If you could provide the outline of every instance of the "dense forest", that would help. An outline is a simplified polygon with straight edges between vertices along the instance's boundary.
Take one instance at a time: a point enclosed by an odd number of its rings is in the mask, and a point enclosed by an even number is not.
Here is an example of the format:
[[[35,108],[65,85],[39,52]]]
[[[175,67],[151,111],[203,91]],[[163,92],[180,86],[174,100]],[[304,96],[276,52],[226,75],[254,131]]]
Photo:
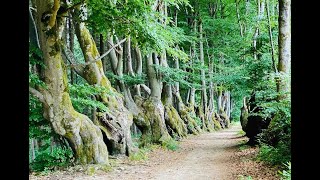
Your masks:
[[[29,172],[50,171],[65,167],[79,165],[97,164],[103,166],[110,166],[110,157],[123,156],[131,158],[141,155],[147,147],[156,144],[166,149],[176,150],[180,141],[190,136],[195,136],[227,129],[239,121],[243,131],[248,138],[247,145],[259,147],[258,158],[270,165],[280,167],[280,177],[290,179],[291,173],[291,84],[291,0],[29,0]]]

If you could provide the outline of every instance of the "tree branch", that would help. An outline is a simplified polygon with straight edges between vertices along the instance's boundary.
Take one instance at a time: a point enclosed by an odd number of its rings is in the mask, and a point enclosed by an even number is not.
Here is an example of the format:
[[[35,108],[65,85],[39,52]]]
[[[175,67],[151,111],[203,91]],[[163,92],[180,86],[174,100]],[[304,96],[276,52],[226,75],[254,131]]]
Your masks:
[[[96,61],[100,60],[111,52],[113,49],[121,44],[126,41],[126,38],[123,39],[115,45],[112,47],[105,53],[101,56],[92,61],[87,62],[83,64],[72,64],[68,65],[69,67],[82,66],[84,67],[93,63],[98,62]]]
[[[39,101],[45,104],[47,104],[47,103],[42,93],[35,89],[29,86],[29,92],[34,96],[37,98],[38,98]]]
[[[84,71],[84,67],[86,66],[73,66],[76,62],[76,60],[73,54],[70,49],[68,49],[65,45],[61,45],[63,46],[63,53],[68,61],[70,62],[71,66],[72,69],[73,67],[77,74],[78,74],[82,77],[83,77]],[[81,65],[83,65],[82,63]]]
[[[149,87],[148,87],[144,84],[140,84],[140,85],[150,96],[151,92],[151,91]]]
[[[36,9],[32,7],[29,7],[29,17],[32,23],[34,32],[35,34],[35,40],[38,47],[40,50],[40,46],[38,34],[35,21],[32,14],[31,10],[37,11],[36,10]]]
[[[50,29],[55,25],[56,21],[57,13],[60,7],[60,0],[54,0],[54,3],[52,11],[52,15],[49,20],[48,27],[49,25],[49,29]]]
[[[60,13],[56,16],[60,17],[64,17],[62,15],[70,11],[71,10],[72,10],[78,7],[84,3],[85,2],[80,1],[82,2],[79,2],[73,5],[62,10],[60,8],[61,12],[57,12]]]

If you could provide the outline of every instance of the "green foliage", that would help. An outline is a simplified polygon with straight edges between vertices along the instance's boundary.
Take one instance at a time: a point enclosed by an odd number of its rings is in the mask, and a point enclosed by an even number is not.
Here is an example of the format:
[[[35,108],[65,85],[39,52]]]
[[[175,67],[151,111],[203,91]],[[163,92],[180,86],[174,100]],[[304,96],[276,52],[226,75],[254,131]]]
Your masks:
[[[73,52],[76,62],[79,63],[84,63],[85,61],[85,59],[79,43],[77,36],[75,36],[74,39],[74,54]]]
[[[133,76],[125,74],[121,76],[115,75],[114,73],[110,72],[106,72],[106,75],[111,82],[112,84],[116,84],[116,81],[121,81],[125,83],[126,85],[131,86],[138,84],[143,84],[147,81],[146,74],[142,74],[139,76],[137,75]]]
[[[46,88],[46,84],[40,79],[38,75],[31,72],[29,72],[29,85],[34,87],[35,86],[39,86],[43,88]]]
[[[129,1],[123,0],[116,1],[100,0],[87,0],[88,8],[88,23],[96,33],[100,33],[106,36],[108,32],[116,32],[119,37],[123,36],[124,37],[130,35],[133,43],[137,43],[146,53],[153,49],[159,52],[167,50],[170,55],[183,59],[188,57],[184,52],[173,48],[175,44],[189,39],[184,34],[182,29],[175,27],[166,26],[171,22],[169,18],[152,9],[152,4],[155,2],[140,0]],[[179,7],[179,5],[188,5],[187,0],[168,0],[168,5]]]
[[[288,162],[285,164],[286,170],[282,170],[282,173],[280,170],[279,173],[281,176],[281,180],[291,180],[291,162]]]
[[[251,146],[244,144],[242,144],[239,148],[240,151],[242,151],[251,147]]]
[[[245,135],[245,132],[243,130],[241,130],[236,134],[241,136]]]
[[[150,151],[146,148],[141,148],[138,150],[139,151],[129,156],[129,159],[132,161],[143,161],[148,160],[147,152]]]
[[[29,95],[29,137],[32,138],[49,138],[52,134],[52,130],[50,126],[48,121],[44,119],[42,113],[43,115],[42,105],[37,98],[36,98],[31,95]]]
[[[73,84],[69,84],[69,91],[71,96],[71,100],[73,105],[76,110],[80,112],[84,112],[84,109],[89,107],[90,108],[97,108],[99,111],[106,112],[108,109],[103,103],[94,99],[93,97],[104,93],[111,93],[105,88],[101,86],[92,86],[86,83],[87,84],[79,84],[81,85]]]
[[[139,150],[133,154],[130,155],[129,158],[131,161],[143,161],[148,160],[148,153],[153,150],[160,147],[158,146],[160,145],[150,144],[152,145],[147,145],[143,147],[139,148]]]
[[[36,159],[32,160],[32,153],[33,152],[29,151],[29,162],[31,170],[36,172],[41,171],[46,171],[51,170],[55,167],[63,167],[68,165],[72,162],[73,158],[73,153],[68,144],[64,142],[64,138],[61,137],[54,132],[48,120],[44,119],[42,114],[43,114],[42,104],[33,96],[29,96],[29,140],[36,139],[39,141],[39,148],[34,150],[35,158]],[[58,143],[56,146],[51,147],[51,138]]]
[[[73,156],[73,153],[71,149],[67,148],[59,147],[54,147],[51,151],[51,148],[50,147],[46,147],[40,148],[35,159],[34,160],[31,164],[31,167],[33,171],[37,171],[52,170],[56,167],[64,167],[68,165],[69,165],[72,160]]]
[[[174,151],[178,149],[179,147],[179,146],[178,142],[173,139],[172,140],[171,138],[167,140],[162,142],[161,144],[163,148]]]
[[[63,138],[56,134],[51,126],[50,122],[43,117],[43,110],[42,103],[35,97],[31,94],[29,94],[29,136],[30,146],[31,147],[31,141],[38,141],[38,146],[33,145],[33,153],[31,148],[29,150],[29,165],[32,171],[37,171],[35,172],[43,171],[45,172],[53,169],[56,167],[60,167],[68,165],[72,162],[73,156],[73,152]],[[37,48],[30,46],[29,53],[29,67],[36,66],[39,68],[45,68],[45,65],[43,63],[42,55],[41,51]],[[46,89],[46,85],[39,77],[37,73],[34,73],[34,69],[30,68],[29,73],[29,86],[34,87]],[[52,146],[50,141],[55,141],[56,145]]]
[[[190,117],[193,118],[199,127],[202,127],[202,123],[201,119],[197,116],[195,116],[197,115],[193,113],[189,113]]]
[[[290,150],[284,142],[281,142],[275,147],[269,145],[263,144],[260,148],[258,156],[258,159],[267,162],[268,164],[275,165],[281,165],[286,162],[291,161],[291,154]]]
[[[281,165],[286,162],[291,161],[291,102],[289,98],[284,99],[280,100],[276,100],[280,93],[276,93],[275,87],[274,74],[264,77],[265,83],[261,85],[261,90],[256,92],[257,105],[263,109],[257,114],[266,118],[271,118],[269,126],[262,133],[258,135],[260,143],[262,144],[259,155],[259,159],[267,162],[273,165]]]
[[[41,67],[45,67],[45,66],[42,59],[43,58],[42,51],[37,47],[32,44],[29,44],[29,63],[31,66],[34,65],[40,65]]]
[[[171,68],[169,67],[165,67],[158,65],[154,65],[155,69],[159,71],[161,73],[162,77],[162,81],[167,83],[169,84],[173,84],[177,82],[183,86],[190,87],[195,87],[200,88],[201,86],[201,85],[194,82],[191,82],[187,80],[188,78],[189,77],[193,75],[180,69]],[[200,78],[199,79],[200,81]]]
[[[30,44],[29,53],[29,85],[32,87],[38,86],[42,88],[46,88],[46,86],[44,82],[39,78],[38,74],[36,74],[32,68],[33,67],[45,68],[42,57],[42,53],[40,49]]]

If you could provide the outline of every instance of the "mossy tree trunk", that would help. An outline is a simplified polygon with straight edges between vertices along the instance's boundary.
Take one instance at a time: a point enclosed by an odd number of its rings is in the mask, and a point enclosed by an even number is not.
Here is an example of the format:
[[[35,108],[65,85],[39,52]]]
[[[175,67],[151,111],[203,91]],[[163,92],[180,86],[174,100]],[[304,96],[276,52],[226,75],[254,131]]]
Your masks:
[[[108,154],[107,147],[103,141],[102,133],[98,127],[86,116],[74,110],[70,98],[68,91],[68,82],[65,65],[62,58],[60,47],[63,29],[65,26],[65,18],[57,16],[57,13],[61,5],[62,5],[59,0],[52,1],[46,0],[35,0],[34,3],[37,9],[36,16],[36,20],[41,49],[43,53],[45,68],[43,69],[44,73],[44,81],[46,84],[46,89],[39,89],[39,91],[29,87],[31,93],[37,94],[37,96],[43,104],[44,110],[44,117],[50,121],[55,132],[62,136],[67,138],[75,152],[77,160],[81,163],[101,163],[108,164]],[[48,12],[52,15],[47,18],[43,18]]]
[[[131,43],[130,36],[128,36],[125,43],[124,48],[118,51],[118,55],[115,53],[117,53],[114,49],[110,52],[109,56],[111,61],[111,66],[115,75],[116,75],[121,78],[123,77],[124,67],[123,69],[124,64],[126,64],[128,68],[126,73],[131,76],[135,76],[135,72],[134,74],[132,64],[131,49]],[[135,100],[133,100],[129,87],[125,84],[123,80],[118,80],[118,85],[120,90],[124,97],[125,106],[128,108],[133,115],[133,120],[136,126],[141,130],[148,126],[150,124],[144,119],[144,114],[142,110],[143,106],[137,104],[141,102],[139,101],[143,101],[141,96],[139,95],[135,97]],[[110,48],[114,45],[113,40],[113,36],[109,34],[108,40],[109,38],[108,48]],[[140,75],[142,72],[142,59],[140,59],[141,63],[141,67],[137,70]],[[134,102],[137,101],[138,103]],[[124,52],[124,57],[123,55]]]
[[[178,111],[181,118],[187,126],[188,133],[196,135],[200,133],[202,131],[200,127],[196,122],[194,118],[196,117],[196,115],[194,110],[191,105],[191,107],[186,106],[183,101],[180,94],[179,88],[175,89],[177,90],[172,91],[176,98],[178,103]]]
[[[135,60],[136,60],[135,62],[136,66],[135,71],[137,76],[141,76],[142,74],[142,56],[141,51],[137,45],[136,45],[134,49],[135,55],[136,55],[135,58],[136,56]],[[137,96],[142,96],[141,91],[141,85],[139,84],[135,86],[135,91]]]
[[[164,107],[161,101],[161,90],[162,90],[160,78],[160,73],[155,70],[154,65],[155,64],[159,65],[159,61],[155,53],[149,53],[147,57],[147,75],[149,82],[151,93],[149,97],[142,105],[145,112],[145,119],[149,122],[147,127],[142,130],[142,140],[143,144],[154,143],[161,143],[167,141],[171,139],[171,137],[168,132],[165,122],[164,115]]]
[[[194,113],[195,111],[195,97],[196,89],[193,87],[191,87],[190,91],[189,102],[188,100],[188,105]],[[196,43],[194,40],[192,43],[192,47],[190,53],[190,55],[192,59],[191,64],[192,62],[191,66],[195,61],[196,63],[197,56]],[[193,26],[193,32],[196,33],[197,31],[197,21],[198,20],[194,19]],[[194,69],[193,72],[194,73],[195,73]]]
[[[202,128],[205,130],[209,129],[208,128],[207,126],[208,122],[207,113],[208,115],[207,100],[206,82],[205,77],[205,69],[203,68],[201,68],[201,87],[202,91],[201,92],[201,110],[200,117],[202,121]],[[204,67],[205,66],[204,57],[203,41],[204,41],[203,35],[202,20],[200,20],[199,23],[199,43],[200,61],[202,67]]]
[[[227,128],[229,126],[230,120],[228,115],[226,111],[227,110],[228,96],[228,92],[222,90],[222,87],[218,88],[218,112],[216,116],[218,116],[218,118],[222,127],[223,128]]]
[[[147,54],[147,59],[146,63],[147,71],[147,76],[149,83],[150,91],[150,95],[146,101],[141,104],[145,113],[145,120],[148,121],[148,126],[142,129],[142,145],[150,143],[162,143],[168,141],[172,139],[168,132],[165,122],[164,113],[164,107],[161,101],[161,97],[162,87],[161,77],[160,72],[153,66],[159,66],[161,65],[160,61],[157,56],[157,52],[151,52]],[[160,1],[155,1],[152,5],[152,9],[159,12],[161,14],[166,18],[167,17],[166,6],[166,2]],[[164,24],[164,18],[159,22]]]
[[[175,98],[176,107],[181,119],[182,119],[187,128],[188,133],[197,135],[198,133],[202,131],[200,127],[197,123],[194,118],[196,118],[195,107],[195,97],[196,90],[193,86],[188,90],[188,94],[185,102],[189,105],[185,105],[181,97],[180,92],[179,82],[176,82],[173,90],[172,90],[171,91]],[[196,44],[195,40],[193,43],[192,41],[192,45],[190,48],[190,58],[191,56],[190,67],[196,60],[194,59],[198,58],[197,53]],[[193,30],[195,32],[197,32],[197,21],[196,19],[192,22]],[[174,62],[176,70],[177,69],[179,69],[179,59],[175,58],[175,62]],[[175,27],[177,24],[177,22],[175,22]],[[177,48],[179,48],[178,46],[177,44]]]
[[[242,128],[242,130],[246,132],[247,131],[247,127],[249,112],[248,106],[246,101],[246,97],[243,97],[243,105],[241,109],[240,121]]]
[[[213,69],[214,61],[213,63],[214,58],[213,56],[211,57],[210,58],[209,53],[207,50],[209,62],[209,79],[210,77],[209,86],[209,94],[208,107],[207,124],[208,130],[210,131],[214,130],[214,121],[216,121],[215,117],[214,113],[215,114],[214,97],[214,85],[212,80],[213,78]],[[208,47],[209,49],[209,44]]]
[[[171,84],[164,82],[164,86],[162,94],[162,101],[164,105],[165,111],[165,116],[164,114],[166,124],[174,131],[170,133],[173,136],[177,135],[180,138],[185,137],[187,134],[187,128],[180,116],[178,112],[173,105],[172,86]],[[169,68],[167,61],[166,53],[164,51],[161,55],[161,61],[164,67]]]
[[[99,60],[86,66],[85,67],[83,77],[89,84],[106,88],[105,92],[101,93],[97,99],[102,102],[108,107],[108,111],[105,113],[97,113],[97,119],[96,123],[101,129],[105,134],[110,142],[109,149],[112,154],[125,154],[129,155],[134,149],[132,142],[130,131],[130,127],[133,121],[133,116],[131,112],[124,106],[123,97],[112,87],[110,82],[105,75],[103,69],[102,62],[103,61]],[[76,33],[78,39],[86,62],[94,61],[96,59],[100,57],[97,47],[88,29],[86,28],[85,23],[81,22],[74,21]]]

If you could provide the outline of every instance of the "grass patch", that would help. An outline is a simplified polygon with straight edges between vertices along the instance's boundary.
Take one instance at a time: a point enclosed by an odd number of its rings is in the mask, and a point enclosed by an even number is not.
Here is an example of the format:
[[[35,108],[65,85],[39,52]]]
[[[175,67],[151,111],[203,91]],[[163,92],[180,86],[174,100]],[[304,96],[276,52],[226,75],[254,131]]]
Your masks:
[[[286,170],[278,171],[279,175],[280,173],[281,179],[282,180],[291,180],[291,162],[286,162],[288,163],[284,164],[286,168]]]
[[[111,165],[103,164],[88,164],[90,165],[86,165],[85,171],[85,175],[86,174],[90,176],[92,176],[99,170],[106,172],[110,172],[112,169]]]
[[[244,136],[246,133],[242,130],[240,130],[237,134],[237,135],[242,136]]]
[[[168,139],[170,140],[163,141],[161,145],[162,147],[169,150],[176,151],[178,148],[179,150],[179,143],[173,139]]]
[[[230,125],[233,125],[231,126],[236,125],[240,124],[240,121],[231,121]]]
[[[222,129],[221,124],[217,121],[219,120],[215,120],[213,121],[214,123],[214,129],[217,131]]]
[[[240,145],[239,150],[242,151],[251,147],[251,146],[245,144],[241,144],[243,145]]]
[[[129,160],[134,161],[144,161],[148,159],[147,152],[148,152],[147,149],[143,148],[142,148],[138,150],[139,151],[129,156]]]
[[[159,145],[152,144],[141,148],[135,153],[129,156],[129,160],[134,161],[143,161],[148,160],[148,153],[153,150],[160,147],[159,146]]]

